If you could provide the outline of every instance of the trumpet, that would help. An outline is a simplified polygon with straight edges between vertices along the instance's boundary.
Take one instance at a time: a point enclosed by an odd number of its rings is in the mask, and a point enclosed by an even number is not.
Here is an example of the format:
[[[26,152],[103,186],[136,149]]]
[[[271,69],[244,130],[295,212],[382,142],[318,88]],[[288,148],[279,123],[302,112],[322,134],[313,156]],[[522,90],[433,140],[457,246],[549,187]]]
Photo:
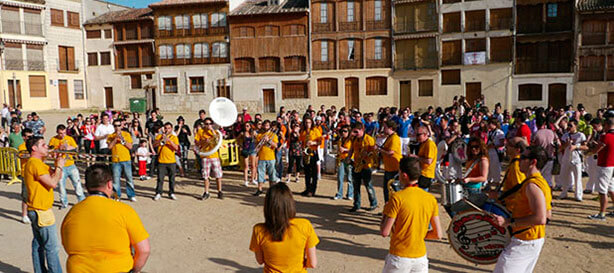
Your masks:
[[[125,146],[126,142],[124,138],[121,129],[117,134],[118,138],[119,136],[120,142],[121,144]]]
[[[68,150],[52,149],[47,152],[50,154],[57,154],[62,155],[71,156],[73,161],[78,162],[93,162],[90,160],[99,157],[103,157],[107,159],[101,162],[107,164],[112,162],[108,158],[113,155],[107,154],[95,154],[87,153],[83,151],[80,152],[75,150]],[[17,156],[21,159],[26,159],[30,157],[29,151],[20,151]]]

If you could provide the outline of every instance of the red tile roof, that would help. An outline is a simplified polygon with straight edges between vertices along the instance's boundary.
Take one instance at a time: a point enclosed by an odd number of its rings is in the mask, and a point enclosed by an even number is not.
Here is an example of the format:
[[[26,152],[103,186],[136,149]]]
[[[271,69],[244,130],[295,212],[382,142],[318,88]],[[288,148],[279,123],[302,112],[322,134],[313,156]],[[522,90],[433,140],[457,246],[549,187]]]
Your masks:
[[[116,22],[129,21],[148,19],[153,20],[152,10],[149,8],[142,8],[140,9],[130,9],[118,11],[113,11],[105,13],[97,17],[91,19],[85,22],[84,25],[99,24],[103,24]]]
[[[220,2],[228,2],[228,0],[162,0],[162,1],[150,4],[149,7],[156,8],[154,7],[171,6],[181,5],[196,4],[215,3]]]

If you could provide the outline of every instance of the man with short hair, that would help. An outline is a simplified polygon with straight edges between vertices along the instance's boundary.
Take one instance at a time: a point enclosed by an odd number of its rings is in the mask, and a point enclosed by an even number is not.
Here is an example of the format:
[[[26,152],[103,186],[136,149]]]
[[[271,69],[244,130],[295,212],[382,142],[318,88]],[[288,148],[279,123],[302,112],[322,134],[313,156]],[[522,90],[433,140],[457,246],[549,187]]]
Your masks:
[[[364,124],[360,122],[357,122],[352,125],[352,135],[354,139],[351,145],[351,151],[350,156],[354,159],[353,166],[352,175],[354,187],[354,202],[353,206],[350,210],[350,212],[355,212],[361,208],[361,199],[360,186],[364,185],[367,191],[368,196],[370,203],[370,207],[366,209],[371,212],[377,208],[377,200],[372,183],[372,175],[371,168],[373,164],[373,156],[372,154],[375,149],[375,142],[372,137],[364,133]]]
[[[203,123],[204,124],[206,116],[206,111],[204,109],[200,109],[202,110],[199,110],[199,119],[195,120],[194,124],[193,125],[193,129],[196,128],[199,123]]]
[[[169,198],[173,200],[177,199],[174,193],[176,166],[176,160],[175,153],[179,148],[178,137],[173,134],[173,125],[169,122],[164,123],[164,134],[161,134],[156,137],[154,142],[154,146],[158,151],[158,176],[157,180],[156,193],[153,199],[156,201],[160,199],[163,191],[163,184],[164,178],[168,173],[169,179]]]
[[[419,159],[420,163],[421,171],[422,175],[418,180],[418,186],[428,191],[428,189],[432,183],[432,182],[435,177],[435,171],[437,155],[437,145],[430,138],[430,132],[426,126],[419,126],[416,131],[416,139],[420,145],[417,155],[411,154],[410,157],[415,157]]]
[[[522,137],[527,141],[527,143],[531,144],[531,130],[527,124],[526,125],[526,121],[528,118],[528,114],[525,112],[519,112],[514,122],[515,126],[517,130],[515,136]]]
[[[536,125],[538,128],[537,132],[533,136],[533,143],[540,146],[545,149],[548,156],[548,162],[544,166],[541,172],[543,176],[551,187],[554,187],[553,179],[552,174],[552,169],[555,157],[555,149],[553,143],[558,142],[558,138],[554,132],[550,129],[547,126],[546,118],[538,116],[536,119]]]
[[[600,200],[600,209],[599,213],[589,216],[589,219],[605,221],[607,205],[608,205],[607,195],[609,195],[614,203],[614,180],[612,177],[614,173],[614,117],[608,115],[605,122],[604,134],[602,135],[596,150],[598,153],[597,165],[598,167],[597,174],[599,178],[597,189]],[[609,212],[607,216],[614,216],[614,212]]]
[[[411,124],[412,120],[410,117],[410,113],[408,109],[402,109],[402,115],[393,117],[393,119],[398,125],[397,132],[401,140],[402,152],[403,156],[408,156],[410,151],[409,146],[410,140],[409,135],[411,128]]]
[[[383,273],[412,272],[428,272],[428,263],[425,239],[441,240],[443,233],[438,214],[438,205],[435,197],[418,187],[418,180],[421,175],[420,161],[415,158],[407,157],[400,160],[399,179],[404,189],[393,194],[389,202],[385,204],[382,220],[380,226],[380,233],[384,238],[391,234],[389,253],[386,257]],[[429,232],[429,224],[433,227]]]
[[[68,204],[66,189],[66,180],[70,179],[79,202],[85,198],[80,180],[79,170],[74,163],[72,156],[68,155],[64,166],[63,169],[63,174],[59,184],[60,188],[60,194],[61,208],[67,208]],[[77,151],[78,146],[74,139],[70,136],[66,135],[66,128],[63,124],[59,124],[56,128],[57,135],[50,139],[48,146],[53,149],[64,151]]]
[[[13,123],[12,125],[11,123],[12,130],[10,134],[9,135],[9,146],[13,148],[18,149],[18,147],[24,143],[24,140],[21,133],[21,124],[17,123]]]
[[[222,177],[223,175],[219,155],[219,151],[215,151],[214,153],[204,157],[201,156],[202,176],[204,180],[204,192],[200,200],[205,200],[210,198],[209,188],[210,184],[209,177],[215,178],[217,183],[218,197],[219,199],[223,199],[222,184]],[[217,138],[215,131],[213,129],[213,120],[207,116],[204,123],[204,128],[199,130],[196,134],[194,139],[197,150],[210,150],[214,148],[216,143],[213,139]]]
[[[275,156],[275,149],[277,146],[279,141],[277,135],[271,131],[271,123],[268,119],[263,122],[263,131],[256,136],[256,144],[264,143],[260,149],[261,150],[256,151],[258,156],[258,190],[252,195],[258,196],[264,193],[263,186],[266,181],[264,176],[267,175],[269,180],[269,185],[273,185],[278,179],[276,172],[275,165],[276,161]]]
[[[149,236],[135,210],[128,205],[120,202],[116,202],[111,199],[113,192],[113,175],[108,166],[101,164],[95,164],[87,168],[85,175],[86,185],[89,196],[83,201],[73,207],[64,218],[61,228],[62,243],[68,256],[66,267],[68,272],[141,272],[149,256],[150,251]]]
[[[27,197],[26,202],[28,211],[27,215],[30,220],[33,234],[32,247],[32,255],[34,270],[35,273],[51,272],[62,272],[61,264],[59,258],[59,241],[57,237],[57,229],[55,223],[55,218],[52,209],[54,198],[53,189],[56,188],[62,176],[62,169],[65,163],[64,157],[60,156],[55,157],[55,167],[52,171],[43,161],[48,155],[48,147],[42,137],[34,136],[25,143],[30,156],[24,168],[23,174],[27,193]]]
[[[107,114],[102,114],[101,119],[101,124],[97,125],[94,135],[95,139],[99,141],[99,144],[97,153],[106,155],[110,154],[109,146],[107,142],[108,136],[114,132],[114,128],[112,124],[110,124],[110,118]],[[104,157],[97,157],[96,160],[99,161],[104,161],[107,159],[103,156]]]
[[[26,128],[30,128],[33,132],[34,136],[38,136],[43,137],[43,136],[46,131],[45,123],[42,121],[36,112],[32,112],[31,114],[32,120],[26,122],[25,125]]]
[[[390,193],[388,187],[388,182],[396,176],[399,172],[399,163],[402,157],[401,141],[399,137],[396,132],[396,128],[397,124],[393,120],[388,120],[384,125],[384,134],[386,135],[386,139],[383,144],[380,152],[382,155],[382,159],[384,166],[383,189],[385,203],[388,202]]]
[[[117,194],[117,199],[121,200],[121,176],[123,172],[127,184],[126,191],[127,196],[130,201],[136,202],[134,187],[132,176],[132,163],[130,151],[132,150],[133,142],[130,133],[121,130],[121,121],[115,120],[113,125],[115,132],[109,135],[108,136],[106,141],[111,149],[112,159],[113,185],[114,189]]]

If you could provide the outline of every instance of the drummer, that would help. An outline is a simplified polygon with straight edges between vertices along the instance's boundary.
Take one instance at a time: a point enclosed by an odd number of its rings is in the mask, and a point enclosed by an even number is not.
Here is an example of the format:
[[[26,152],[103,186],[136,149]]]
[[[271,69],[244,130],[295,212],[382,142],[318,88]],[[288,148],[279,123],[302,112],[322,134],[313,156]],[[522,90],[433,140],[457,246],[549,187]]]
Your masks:
[[[506,198],[506,208],[511,212],[512,218],[504,218],[500,216],[494,216],[498,224],[503,227],[512,226],[512,239],[501,254],[498,259],[494,272],[533,272],[545,240],[545,225],[551,208],[550,204],[552,199],[550,187],[540,172],[547,161],[548,157],[544,149],[538,146],[530,146],[520,155],[519,164],[520,169],[527,177],[520,187],[515,187],[516,191]]]
[[[504,192],[511,189],[516,185],[521,183],[526,177],[520,170],[519,165],[520,156],[524,150],[528,147],[528,143],[524,138],[520,137],[513,137],[508,141],[506,151],[509,156],[511,160],[505,175],[502,187],[502,191]]]
[[[472,168],[465,178],[460,179],[460,181],[463,185],[463,187],[469,195],[480,193],[483,183],[487,180],[489,167],[488,151],[487,151],[485,143],[479,138],[475,137],[471,137],[469,141],[468,150],[468,159],[466,163],[467,168]]]

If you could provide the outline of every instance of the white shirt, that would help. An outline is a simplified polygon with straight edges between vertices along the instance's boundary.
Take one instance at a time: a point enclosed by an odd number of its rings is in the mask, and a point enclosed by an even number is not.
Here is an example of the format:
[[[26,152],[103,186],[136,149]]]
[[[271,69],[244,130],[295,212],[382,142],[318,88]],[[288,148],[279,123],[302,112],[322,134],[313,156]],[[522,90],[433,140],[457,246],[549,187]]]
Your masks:
[[[148,153],[148,148],[146,147],[139,147],[137,150],[138,160],[141,161],[147,161],[149,157],[149,156],[145,155]],[[143,156],[144,155],[146,156]]]
[[[102,124],[98,125],[95,132],[95,136],[98,137],[107,135],[111,134],[115,132],[113,125],[109,123],[109,124],[106,125]],[[99,140],[99,148],[102,149],[108,148],[108,144],[106,138]]]
[[[569,134],[571,133],[566,133],[561,137],[561,141],[565,142],[569,142],[570,146],[567,147],[564,154],[564,160],[572,163],[573,164],[578,164],[582,162],[581,157],[580,150],[574,150],[573,153],[570,149],[572,145],[574,146],[583,142],[587,140],[584,134],[580,132],[575,132],[577,133]]]
[[[3,118],[8,119],[10,115],[10,111],[9,111],[8,107],[6,107],[1,110],[1,114]]]

